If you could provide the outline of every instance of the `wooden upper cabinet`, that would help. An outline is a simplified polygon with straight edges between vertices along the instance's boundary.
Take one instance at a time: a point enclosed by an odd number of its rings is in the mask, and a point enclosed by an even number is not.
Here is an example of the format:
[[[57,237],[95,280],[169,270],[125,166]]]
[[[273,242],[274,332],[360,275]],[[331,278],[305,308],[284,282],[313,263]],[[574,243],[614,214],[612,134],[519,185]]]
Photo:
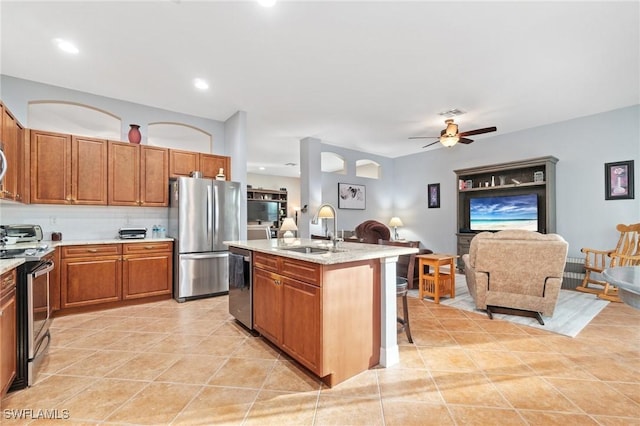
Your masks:
[[[169,150],[164,148],[116,142],[109,142],[109,205],[168,206],[168,176]]]
[[[140,199],[143,206],[168,206],[168,191],[169,169],[169,149],[144,145],[140,147]]]
[[[22,201],[23,196],[22,192],[24,181],[24,174],[23,165],[24,155],[23,148],[24,142],[21,138],[22,134],[21,127],[17,121],[6,107],[2,106],[2,118],[0,138],[1,146],[0,146],[6,157],[7,162],[6,173],[2,182],[0,182],[0,198]]]
[[[29,132],[18,123],[17,128],[17,136],[19,160],[17,172],[18,172],[17,191],[15,200],[25,203],[30,203],[30,161],[29,138],[28,139]]]
[[[71,172],[71,135],[32,130],[30,140],[31,168],[31,202],[43,204],[65,204],[70,202]]]
[[[199,162],[199,153],[195,152],[170,149],[169,152],[170,157],[169,164],[169,177],[190,176],[192,171],[200,171]]]
[[[76,136],[72,136],[71,155],[72,174],[71,185],[71,199],[73,204],[80,204],[103,205],[107,205],[107,183],[108,179],[107,166],[108,145],[106,140],[95,139]]]
[[[31,202],[46,204],[74,204],[107,205],[107,141],[48,132],[31,131]]]
[[[215,178],[221,168],[223,172],[227,180],[231,180],[230,159],[229,157],[210,154],[200,153],[200,169],[203,173],[203,177],[215,179]]]
[[[140,150],[138,145],[126,143],[114,142],[110,141],[108,149],[109,150],[108,159],[109,178],[108,201],[108,205],[140,205],[139,186],[139,178],[140,174],[139,167]]]
[[[186,176],[189,177],[192,171],[201,171],[204,178],[209,178],[214,179],[222,167],[227,181],[231,178],[230,162],[230,158],[225,156],[187,151],[170,149],[170,169],[169,173],[170,177]]]

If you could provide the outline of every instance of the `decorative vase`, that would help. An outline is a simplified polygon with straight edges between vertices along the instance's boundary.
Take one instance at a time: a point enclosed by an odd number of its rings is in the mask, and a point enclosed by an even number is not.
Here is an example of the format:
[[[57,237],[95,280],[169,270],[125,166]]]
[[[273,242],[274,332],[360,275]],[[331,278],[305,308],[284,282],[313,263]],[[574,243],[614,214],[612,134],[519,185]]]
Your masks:
[[[130,124],[130,129],[128,133],[128,138],[130,143],[137,144],[141,143],[141,133],[139,129],[140,126],[136,124]]]

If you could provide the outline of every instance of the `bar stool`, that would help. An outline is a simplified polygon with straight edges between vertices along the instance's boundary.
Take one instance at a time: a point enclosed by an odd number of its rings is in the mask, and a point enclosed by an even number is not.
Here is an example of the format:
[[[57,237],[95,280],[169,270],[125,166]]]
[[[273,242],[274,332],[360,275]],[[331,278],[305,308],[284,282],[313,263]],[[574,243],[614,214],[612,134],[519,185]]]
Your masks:
[[[413,343],[410,328],[409,319],[407,297],[408,289],[408,282],[406,278],[402,277],[396,277],[396,296],[402,298],[403,312],[403,318],[397,317],[397,321],[401,326],[398,331],[404,330],[408,339],[409,343]]]

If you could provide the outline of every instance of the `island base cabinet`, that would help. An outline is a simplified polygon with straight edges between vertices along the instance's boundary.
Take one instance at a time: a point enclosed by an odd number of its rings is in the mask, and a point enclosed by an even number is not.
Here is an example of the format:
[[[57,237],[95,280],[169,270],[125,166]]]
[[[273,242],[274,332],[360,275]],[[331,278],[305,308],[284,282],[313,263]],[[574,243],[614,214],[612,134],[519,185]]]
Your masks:
[[[378,259],[334,265],[322,265],[254,252],[254,326],[261,334],[319,377],[327,385],[331,387],[370,368],[379,364],[381,339],[380,270]],[[308,270],[307,278],[314,283],[299,281],[299,270]]]
[[[281,277],[277,274],[266,271],[261,269],[255,268],[253,278],[253,293],[254,307],[254,326],[257,331],[274,343],[278,345],[282,343],[283,326],[282,319],[282,287],[280,284]]]
[[[325,384],[331,387],[360,373],[378,365],[380,361],[381,337],[381,305],[380,266],[379,259],[346,264],[328,265],[323,268],[322,279],[321,334],[322,338],[321,351],[322,369],[320,374]]]
[[[283,336],[282,343],[283,347],[300,362],[318,375],[322,373],[320,361],[321,356],[320,347],[320,321],[321,291],[320,287],[283,277],[282,281],[283,299]]]

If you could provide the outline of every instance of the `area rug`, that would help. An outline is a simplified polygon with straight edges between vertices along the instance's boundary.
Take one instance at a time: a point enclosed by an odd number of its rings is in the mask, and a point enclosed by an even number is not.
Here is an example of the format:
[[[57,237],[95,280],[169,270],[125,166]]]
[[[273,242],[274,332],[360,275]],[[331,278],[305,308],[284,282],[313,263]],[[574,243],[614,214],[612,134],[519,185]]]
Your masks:
[[[561,290],[558,302],[552,317],[542,316],[545,325],[541,325],[533,318],[502,314],[493,314],[494,319],[499,319],[548,331],[571,337],[577,336],[580,332],[609,302],[598,298],[594,294],[583,293],[572,290]],[[440,304],[486,315],[485,311],[476,309],[472,298],[468,291],[465,276],[461,274],[456,274],[456,294],[454,299],[446,297],[440,299]],[[418,289],[411,289],[408,296],[418,298]],[[433,302],[433,298],[425,297],[425,301]]]

